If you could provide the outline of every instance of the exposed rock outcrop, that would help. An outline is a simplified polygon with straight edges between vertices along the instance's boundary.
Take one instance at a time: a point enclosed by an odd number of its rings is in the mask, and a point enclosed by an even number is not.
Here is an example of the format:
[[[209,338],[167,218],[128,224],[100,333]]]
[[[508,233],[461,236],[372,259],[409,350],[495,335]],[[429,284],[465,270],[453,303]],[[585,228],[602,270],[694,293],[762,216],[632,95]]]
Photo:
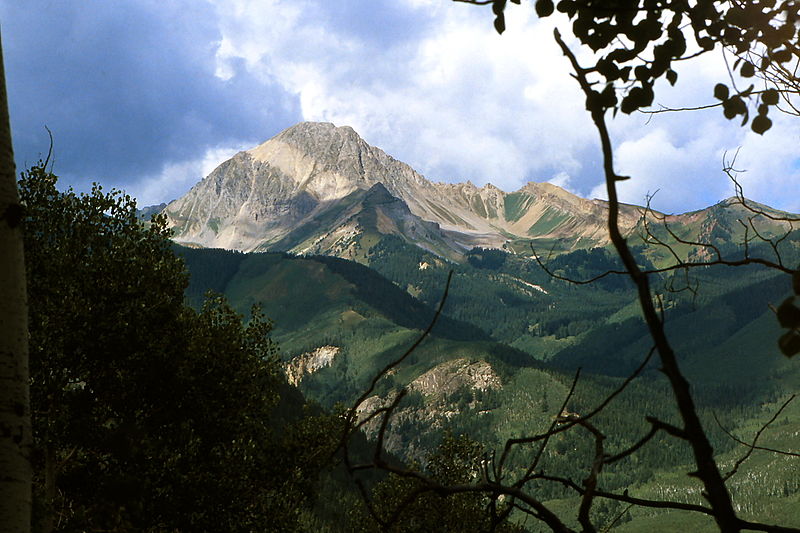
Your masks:
[[[486,391],[492,389],[499,389],[502,385],[499,377],[489,363],[481,360],[473,361],[463,358],[458,358],[435,366],[412,381],[408,386],[409,392],[421,394],[424,400],[422,405],[410,405],[401,403],[394,413],[386,435],[384,445],[389,452],[402,452],[407,457],[414,457],[420,461],[424,459],[422,454],[417,455],[417,443],[413,441],[404,443],[396,429],[404,424],[420,425],[430,429],[440,429],[453,417],[460,413],[460,407],[453,399],[455,394],[466,391]],[[391,404],[397,393],[393,391],[382,397],[376,395],[368,398],[360,405],[356,413],[359,420],[363,420],[376,411]],[[363,428],[368,437],[376,437],[382,418],[378,416],[368,422]],[[479,402],[473,402],[465,409],[479,409]]]
[[[351,127],[322,123],[301,123],[252,149],[238,154],[221,165],[183,197],[170,203],[165,211],[176,233],[175,240],[182,243],[247,251],[277,249],[299,252],[328,253],[329,240],[324,237],[360,213],[372,210],[375,225],[358,231],[373,230],[380,234],[394,234],[445,257],[453,257],[474,246],[501,247],[511,236],[549,238],[572,235],[604,242],[604,203],[582,199],[550,184],[530,184],[511,195],[489,184],[479,188],[471,183],[450,184],[430,182],[410,167],[365,142]],[[638,217],[635,209],[623,208],[621,221],[624,227],[632,229]],[[543,231],[533,231],[537,223]]]
[[[488,362],[484,361],[470,362],[469,360],[459,358],[440,364],[419,376],[409,384],[409,390],[419,392],[428,398],[435,399],[443,399],[463,388],[468,388],[483,391],[490,389],[498,389],[501,385],[501,381]]]
[[[310,352],[306,352],[295,357],[286,363],[284,367],[288,382],[293,385],[297,386],[305,376],[316,372],[325,367],[331,366],[335,358],[340,351],[339,347],[328,345],[317,348]]]
[[[181,198],[170,203],[164,211],[175,232],[175,241],[188,245],[234,249],[242,251],[278,250],[299,253],[321,253],[359,260],[359,245],[362,239],[370,246],[383,235],[390,234],[452,260],[462,260],[463,252],[476,246],[509,249],[529,255],[531,242],[551,248],[556,241],[562,250],[603,246],[609,243],[607,228],[608,202],[581,198],[553,184],[532,182],[509,194],[490,184],[478,188],[472,183],[433,183],[412,168],[365,142],[351,127],[307,122],[288,128],[273,138],[226,161]],[[735,198],[697,212],[666,216],[651,211],[648,218],[658,223],[667,223],[686,240],[695,241],[713,233],[737,241],[742,230],[737,221],[744,210]],[[641,233],[643,208],[622,204],[619,211],[619,225],[624,234]],[[788,229],[773,220],[776,235]],[[709,218],[722,224],[709,226]],[[755,204],[777,215],[781,213]]]

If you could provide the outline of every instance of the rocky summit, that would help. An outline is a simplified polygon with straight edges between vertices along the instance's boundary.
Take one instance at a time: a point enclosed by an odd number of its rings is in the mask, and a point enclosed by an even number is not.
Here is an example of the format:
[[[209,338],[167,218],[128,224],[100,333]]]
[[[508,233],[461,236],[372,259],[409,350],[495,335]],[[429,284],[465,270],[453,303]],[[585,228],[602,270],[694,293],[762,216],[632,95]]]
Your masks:
[[[530,253],[531,246],[559,251],[608,245],[606,224],[607,202],[581,198],[553,184],[531,182],[511,194],[489,184],[479,188],[471,183],[438,183],[429,181],[405,163],[366,143],[351,127],[322,123],[304,122],[287,129],[259,146],[239,153],[221,165],[178,200],[172,202],[164,209],[179,244],[247,251],[279,250],[302,254],[324,254],[360,260],[372,244],[389,234],[449,259],[458,260],[472,247],[498,248],[519,253]],[[712,209],[665,218],[687,237],[699,236],[711,226],[737,231],[735,202],[723,202]],[[643,208],[623,204],[620,215],[621,229],[630,234],[641,228]],[[717,220],[720,209],[732,223]]]

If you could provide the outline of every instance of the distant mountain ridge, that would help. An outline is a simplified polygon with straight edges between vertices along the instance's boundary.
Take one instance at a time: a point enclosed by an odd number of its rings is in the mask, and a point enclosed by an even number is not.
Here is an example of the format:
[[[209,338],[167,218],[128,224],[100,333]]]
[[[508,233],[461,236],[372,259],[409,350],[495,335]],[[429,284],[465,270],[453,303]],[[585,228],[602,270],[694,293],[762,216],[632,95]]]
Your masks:
[[[170,203],[165,210],[178,242],[186,245],[249,251],[279,250],[305,254],[324,254],[361,260],[372,245],[386,235],[394,235],[441,256],[457,260],[476,245],[529,254],[531,246],[559,251],[608,245],[606,225],[607,201],[583,199],[553,184],[532,182],[509,194],[490,184],[479,188],[471,183],[439,183],[428,181],[414,169],[365,142],[352,128],[325,123],[304,122],[289,128],[255,148],[237,154],[217,168],[182,197]],[[707,220],[714,208],[666,218],[689,237],[702,236],[702,227],[717,224]],[[640,228],[642,207],[621,205],[620,226],[626,234]],[[737,231],[735,224],[723,223],[732,233]],[[727,218],[736,219],[735,208]]]
[[[640,364],[652,345],[628,276],[607,276],[587,285],[573,286],[560,278],[587,280],[622,267],[615,252],[607,248],[607,203],[578,197],[552,184],[530,183],[510,194],[490,185],[434,183],[363,140],[350,128],[304,122],[225,162],[165,211],[182,247],[175,245],[191,275],[186,300],[199,307],[207,290],[224,293],[236,310],[245,315],[254,303],[276,321],[271,335],[280,345],[288,379],[323,407],[352,403],[386,364],[404,354],[428,324],[450,278],[444,313],[425,342],[381,379],[363,405],[372,410],[386,405],[403,386],[409,392],[387,426],[386,448],[406,460],[421,461],[438,443],[443,431],[469,435],[490,449],[502,449],[505,439],[547,431],[564,397],[571,397],[570,412],[590,412]],[[780,327],[768,305],[779,303],[790,289],[791,279],[758,269],[710,267],[654,273],[650,279],[678,357],[695,389],[701,416],[744,435],[763,426],[769,402],[798,389],[800,369],[777,351]],[[774,258],[777,244],[753,238],[778,236],[785,265],[800,263],[800,236],[786,220],[775,220],[746,209],[737,199],[728,199],[702,210],[677,215],[649,214],[650,243],[643,242],[642,208],[623,204],[621,221],[638,264],[648,270],[683,260],[712,261],[718,255]],[[674,415],[670,396],[653,362],[608,407],[602,428],[620,450],[633,446],[647,428],[641,413],[667,420]],[[606,491],[631,490],[655,500],[666,494],[689,494],[695,487],[684,484],[688,449],[646,446],[629,472],[609,470]],[[739,502],[772,518],[776,509],[795,518],[800,484],[781,456],[745,465],[736,494]],[[554,439],[544,458],[547,469],[578,480],[590,441],[565,435]],[[778,450],[796,445],[796,427],[785,419],[763,436]],[[709,431],[721,464],[733,464],[742,454],[726,434]],[[666,515],[635,517],[625,531],[644,531],[663,519],[674,530]],[[541,499],[575,507],[578,499],[566,503],[560,490],[543,488]],[[546,260],[552,276],[531,259],[533,249],[557,252]],[[789,215],[753,202],[749,205],[774,217]],[[579,387],[569,393],[576,367],[584,368]],[[228,250],[289,252],[244,254]]]

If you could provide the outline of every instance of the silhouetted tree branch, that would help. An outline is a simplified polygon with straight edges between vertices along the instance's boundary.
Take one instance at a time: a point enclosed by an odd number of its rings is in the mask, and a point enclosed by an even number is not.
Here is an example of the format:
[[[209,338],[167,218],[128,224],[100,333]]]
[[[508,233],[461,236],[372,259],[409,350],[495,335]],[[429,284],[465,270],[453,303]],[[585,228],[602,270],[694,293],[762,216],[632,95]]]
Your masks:
[[[760,447],[756,444],[763,433],[778,417],[792,401],[796,398],[797,394],[792,394],[781,406],[768,421],[763,424],[756,433],[751,443],[747,443],[736,437],[727,429],[721,423],[714,413],[715,420],[722,431],[737,443],[747,447],[748,451],[741,457],[737,460],[731,470],[724,475],[725,482],[738,472],[739,467],[749,458],[754,450],[758,450],[767,451],[781,455],[800,457],[800,453],[796,453],[769,448]]]
[[[397,521],[414,498],[430,492],[440,495],[485,493],[494,525],[516,510],[542,522],[553,531],[572,531],[565,520],[537,498],[532,482],[554,483],[575,494],[580,500],[576,519],[582,531],[597,531],[590,512],[597,497],[637,507],[688,511],[712,517],[721,532],[737,532],[743,529],[770,532],[800,531],[794,528],[743,520],[738,516],[725,483],[751,455],[762,432],[776,419],[781,410],[757,432],[752,444],[741,442],[726,430],[729,436],[749,449],[726,476],[721,473],[689,385],[664,328],[663,306],[650,287],[651,276],[698,267],[760,265],[795,275],[795,292],[800,295],[800,277],[782,262],[779,247],[789,233],[773,238],[761,232],[755,219],[761,217],[786,223],[791,233],[795,220],[769,213],[748,203],[737,187],[737,199],[753,216],[744,221],[744,258],[727,258],[716,244],[682,236],[671,227],[667,216],[651,210],[648,204],[642,215],[643,242],[666,249],[674,261],[670,266],[647,269],[639,265],[619,225],[618,182],[631,178],[615,173],[613,147],[606,121],[607,111],[629,113],[652,105],[654,81],[664,76],[673,85],[677,77],[670,63],[696,57],[720,44],[741,54],[753,53],[759,45],[794,27],[792,20],[800,9],[788,0],[761,11],[762,19],[781,22],[772,29],[742,21],[740,10],[748,9],[748,3],[731,3],[721,7],[711,2],[659,4],[631,0],[609,6],[583,0],[560,0],[557,7],[573,20],[573,34],[596,53],[593,64],[583,67],[556,29],[554,39],[572,67],[573,75],[585,96],[587,109],[599,134],[608,202],[607,228],[610,240],[623,266],[581,281],[554,273],[533,249],[534,260],[553,278],[586,285],[613,274],[629,276],[635,287],[641,312],[654,346],[635,371],[585,416],[566,410],[580,381],[578,370],[552,423],[544,433],[507,439],[498,461],[493,454],[485,456],[476,479],[469,483],[445,484],[418,469],[396,465],[381,454],[391,418],[404,396],[404,389],[361,421],[382,417],[371,463],[360,465],[347,464],[351,474],[364,470],[382,471],[420,483],[386,520],[375,515],[383,528]],[[605,466],[633,456],[661,433],[684,444],[692,451],[693,471],[687,474],[701,482],[706,505],[642,498],[601,489],[599,483]],[[611,455],[605,451],[606,436],[597,421],[589,421],[604,410],[644,369],[655,355],[667,380],[679,415],[679,423],[671,423],[652,416],[644,417],[650,428],[631,444]],[[591,462],[582,481],[540,471],[540,460],[552,437],[580,426],[593,443]],[[725,84],[718,84],[713,94],[720,102],[709,107],[722,107],[726,118],[742,117],[756,133],[764,133],[771,125],[766,113],[777,104],[775,87],[738,89],[731,73],[732,94]],[[788,60],[782,50],[794,50],[795,33],[778,41],[775,51],[767,51],[761,71],[772,65],[785,71]],[[509,458],[515,449],[538,443],[521,476],[508,467]],[[474,5],[492,5],[497,32],[504,32],[506,0],[453,0]],[[677,244],[706,250],[711,259],[700,261],[686,259],[674,251]],[[369,397],[380,377],[407,357],[408,351],[379,374],[347,415],[355,420],[357,408]],[[775,260],[750,255],[752,242],[766,243],[776,256]],[[788,311],[777,310],[783,326],[792,328],[800,340],[800,310],[795,320],[784,319]],[[553,0],[536,0],[536,11],[542,18],[554,13]],[[752,76],[753,63],[739,60],[732,66],[745,78]],[[751,120],[745,100],[759,99],[758,115]],[[685,33],[692,36],[700,50],[688,50]],[[651,225],[657,222],[668,237],[662,239]],[[704,21],[722,19],[718,27],[708,28]],[[370,498],[365,486],[358,480],[364,498]],[[349,432],[364,425],[357,422],[349,425]],[[347,434],[342,438],[347,456]],[[500,496],[507,498],[500,509]]]

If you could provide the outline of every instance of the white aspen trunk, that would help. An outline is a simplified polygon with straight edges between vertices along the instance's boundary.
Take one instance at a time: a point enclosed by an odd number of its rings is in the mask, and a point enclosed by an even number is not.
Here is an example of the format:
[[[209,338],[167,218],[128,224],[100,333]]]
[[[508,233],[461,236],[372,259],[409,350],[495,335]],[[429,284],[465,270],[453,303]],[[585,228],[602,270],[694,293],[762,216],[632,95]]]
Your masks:
[[[18,196],[1,44],[0,45],[0,533],[29,533],[31,524],[32,474],[30,459],[32,440],[29,393],[27,307],[25,267],[23,253],[22,214]]]

